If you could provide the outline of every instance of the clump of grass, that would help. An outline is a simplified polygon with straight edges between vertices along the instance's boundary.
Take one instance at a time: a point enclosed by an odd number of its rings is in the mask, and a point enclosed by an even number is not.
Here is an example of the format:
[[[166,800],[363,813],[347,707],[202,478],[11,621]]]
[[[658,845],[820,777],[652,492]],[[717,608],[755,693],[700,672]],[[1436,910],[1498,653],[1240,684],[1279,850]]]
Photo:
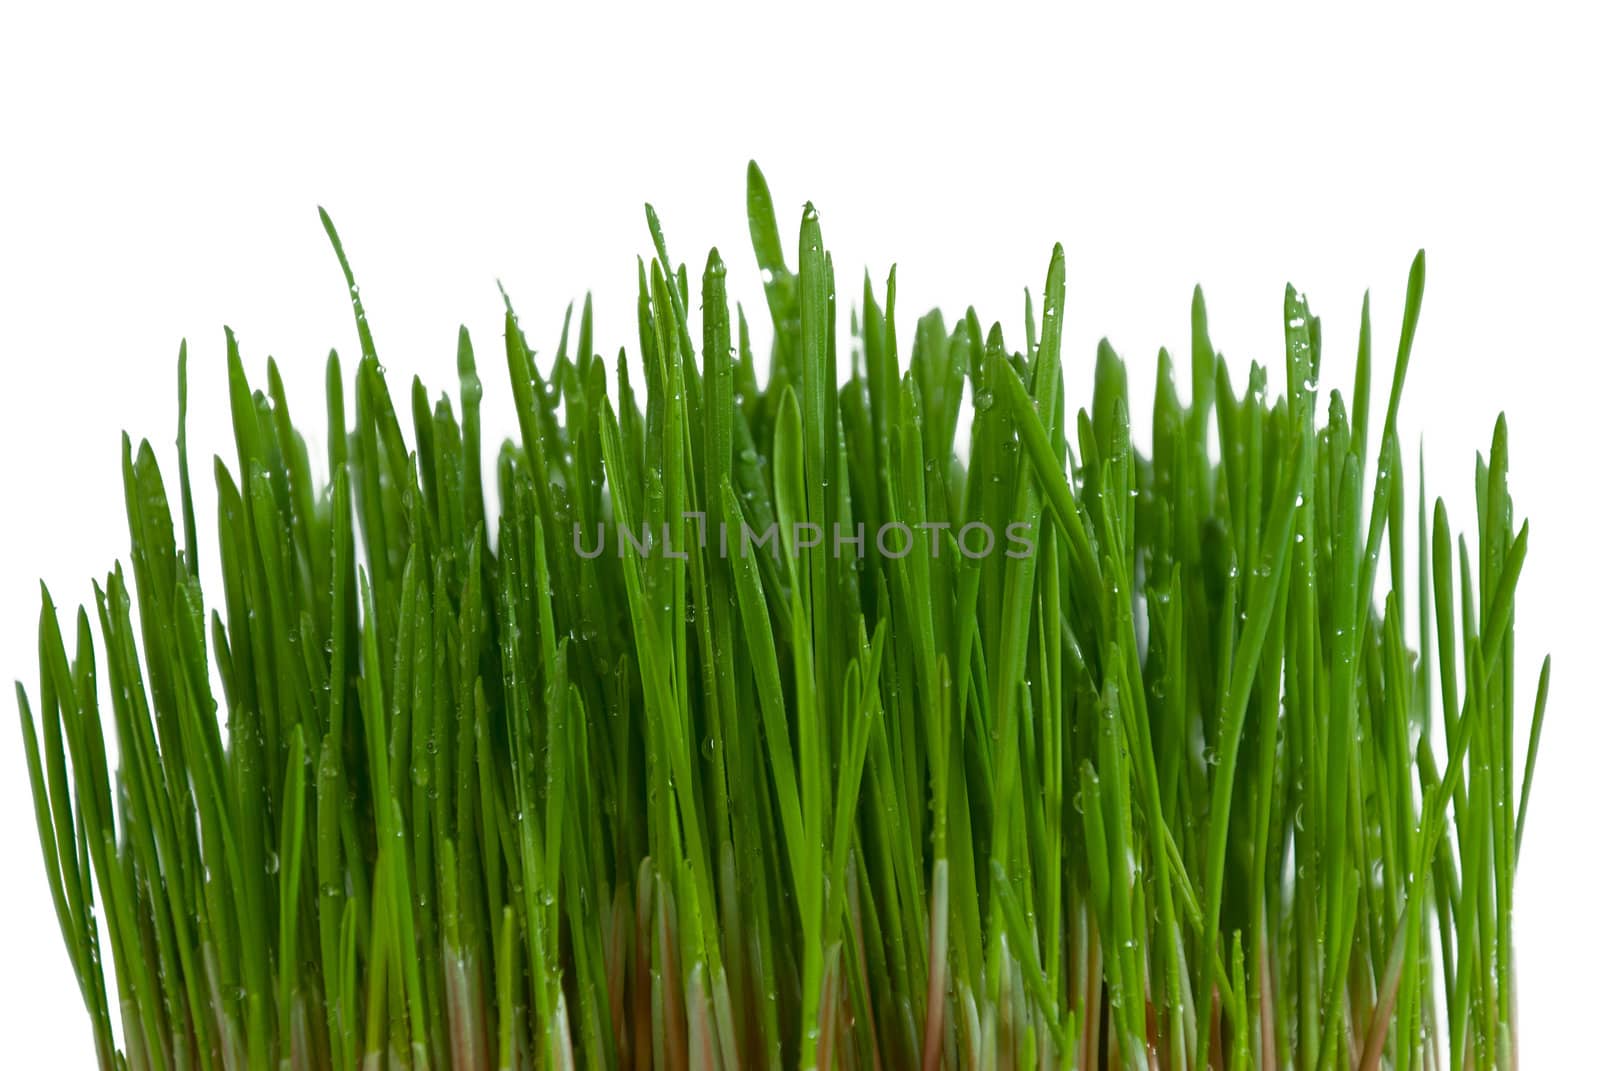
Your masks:
[[[1516,1055],[1513,883],[1549,676],[1545,661],[1519,786],[1513,726],[1513,598],[1529,535],[1512,514],[1504,421],[1477,467],[1476,555],[1420,488],[1410,537],[1396,417],[1423,295],[1423,257],[1413,264],[1390,390],[1373,410],[1374,357],[1365,306],[1353,393],[1319,400],[1320,325],[1295,289],[1285,292],[1283,394],[1269,400],[1266,369],[1252,364],[1241,394],[1208,336],[1204,300],[1195,291],[1187,405],[1162,351],[1148,457],[1132,448],[1124,363],[1102,342],[1092,397],[1071,421],[1061,382],[1064,263],[1058,246],[1020,349],[975,314],[920,319],[904,360],[891,271],[885,292],[863,285],[840,381],[834,271],[809,205],[791,270],[763,177],[750,166],[748,219],[774,330],[769,378],[761,386],[743,309],[730,313],[721,258],[711,251],[696,294],[649,211],[655,259],[639,268],[638,348],[602,359],[588,302],[542,374],[508,301],[504,342],[520,432],[481,473],[480,381],[466,329],[458,343],[459,409],[412,383],[408,442],[337,236],[325,221],[351,292],[361,350],[351,397],[337,355],[327,361],[328,456],[313,464],[271,361],[262,394],[227,337],[236,464],[215,463],[222,590],[201,591],[180,381],[177,519],[150,444],[122,453],[131,548],[63,635],[50,594],[42,602],[37,710],[17,687],[46,873],[104,1068],[941,1068],[1506,1068]],[[962,406],[973,413],[965,451],[955,444]]]

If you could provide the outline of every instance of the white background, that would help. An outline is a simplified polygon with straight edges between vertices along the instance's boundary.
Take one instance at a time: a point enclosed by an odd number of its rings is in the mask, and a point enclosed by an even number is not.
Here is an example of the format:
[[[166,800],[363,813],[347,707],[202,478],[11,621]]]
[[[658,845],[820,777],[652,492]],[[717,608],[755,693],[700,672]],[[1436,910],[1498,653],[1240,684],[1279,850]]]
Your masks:
[[[1085,399],[1095,340],[1106,334],[1131,361],[1135,396],[1148,397],[1158,344],[1187,356],[1189,288],[1206,284],[1214,338],[1238,372],[1256,358],[1280,386],[1282,284],[1292,278],[1325,321],[1324,387],[1349,383],[1362,288],[1372,286],[1379,387],[1386,386],[1410,255],[1428,249],[1428,291],[1401,419],[1413,495],[1417,441],[1426,433],[1430,493],[1444,493],[1458,522],[1472,515],[1471,467],[1502,408],[1512,427],[1513,495],[1533,526],[1516,625],[1524,718],[1543,651],[1556,657],[1550,710],[1517,892],[1523,1067],[1551,1067],[1592,1032],[1596,935],[1594,658],[1597,243],[1594,25],[1559,9],[1528,3],[1492,15],[1366,10],[1341,1],[1313,14],[1263,10],[1204,15],[1145,9],[1091,19],[967,4],[960,13],[808,4],[636,12],[586,5],[583,15],[333,13],[246,15],[9,5],[0,27],[0,672],[33,686],[38,577],[69,607],[90,598],[89,579],[127,551],[117,456],[120,430],[153,440],[172,478],[177,341],[191,340],[191,431],[203,547],[213,555],[209,454],[230,454],[221,325],[237,330],[256,380],[275,354],[303,424],[321,422],[321,366],[329,345],[355,353],[354,326],[314,206],[332,210],[350,250],[392,386],[403,390],[413,372],[452,394],[457,323],[475,330],[494,440],[513,429],[494,279],[504,280],[532,337],[551,350],[566,301],[593,289],[604,350],[633,344],[634,255],[649,250],[642,201],[662,212],[671,251],[696,273],[715,242],[756,325],[765,316],[743,216],[744,162],[756,156],[770,179],[791,252],[804,199],[817,201],[848,307],[868,266],[877,282],[899,260],[903,338],[928,305],[966,306],[1020,334],[1022,287],[1040,289],[1052,241],[1067,247],[1069,399]],[[6,923],[0,990],[7,1067],[90,1067],[89,1033],[42,878],[15,721],[0,730],[0,895]]]

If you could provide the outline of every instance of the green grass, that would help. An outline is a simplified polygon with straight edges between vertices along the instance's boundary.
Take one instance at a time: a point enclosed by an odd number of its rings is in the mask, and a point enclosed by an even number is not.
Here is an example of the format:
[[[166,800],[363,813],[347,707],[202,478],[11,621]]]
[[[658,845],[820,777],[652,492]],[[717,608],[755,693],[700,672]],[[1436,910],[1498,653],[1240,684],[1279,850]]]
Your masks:
[[[351,292],[361,347],[353,382],[327,361],[328,457],[311,459],[271,362],[263,394],[227,337],[235,461],[217,461],[214,543],[202,545],[190,490],[181,350],[176,518],[152,447],[123,443],[130,553],[69,622],[44,593],[37,693],[17,692],[46,873],[103,1068],[1021,1068],[1510,1068],[1516,1051],[1513,885],[1549,676],[1545,661],[1527,743],[1514,733],[1514,591],[1529,537],[1512,512],[1504,421],[1477,466],[1477,522],[1453,530],[1443,505],[1405,494],[1396,418],[1423,295],[1423,256],[1413,264],[1391,384],[1383,396],[1365,306],[1354,390],[1320,397],[1321,328],[1293,287],[1285,292],[1283,394],[1252,364],[1242,394],[1211,342],[1197,289],[1184,404],[1175,359],[1161,352],[1148,455],[1134,449],[1124,362],[1102,342],[1084,409],[1062,392],[1063,257],[1057,247],[1020,348],[970,311],[952,322],[930,312],[903,343],[894,290],[864,285],[842,338],[832,263],[809,205],[789,261],[764,178],[750,166],[748,217],[775,338],[765,384],[714,250],[695,290],[648,212],[655,257],[639,267],[638,342],[606,361],[588,304],[539,363],[507,301],[504,342],[520,432],[481,472],[480,382],[466,329],[458,344],[459,408],[412,383],[407,414],[395,408],[343,249],[323,216]],[[1025,534],[1033,553],[966,556],[978,524]],[[223,587],[201,590],[200,554],[220,556]],[[778,522],[780,538],[740,554],[745,534]],[[617,554],[621,524],[654,540]]]

